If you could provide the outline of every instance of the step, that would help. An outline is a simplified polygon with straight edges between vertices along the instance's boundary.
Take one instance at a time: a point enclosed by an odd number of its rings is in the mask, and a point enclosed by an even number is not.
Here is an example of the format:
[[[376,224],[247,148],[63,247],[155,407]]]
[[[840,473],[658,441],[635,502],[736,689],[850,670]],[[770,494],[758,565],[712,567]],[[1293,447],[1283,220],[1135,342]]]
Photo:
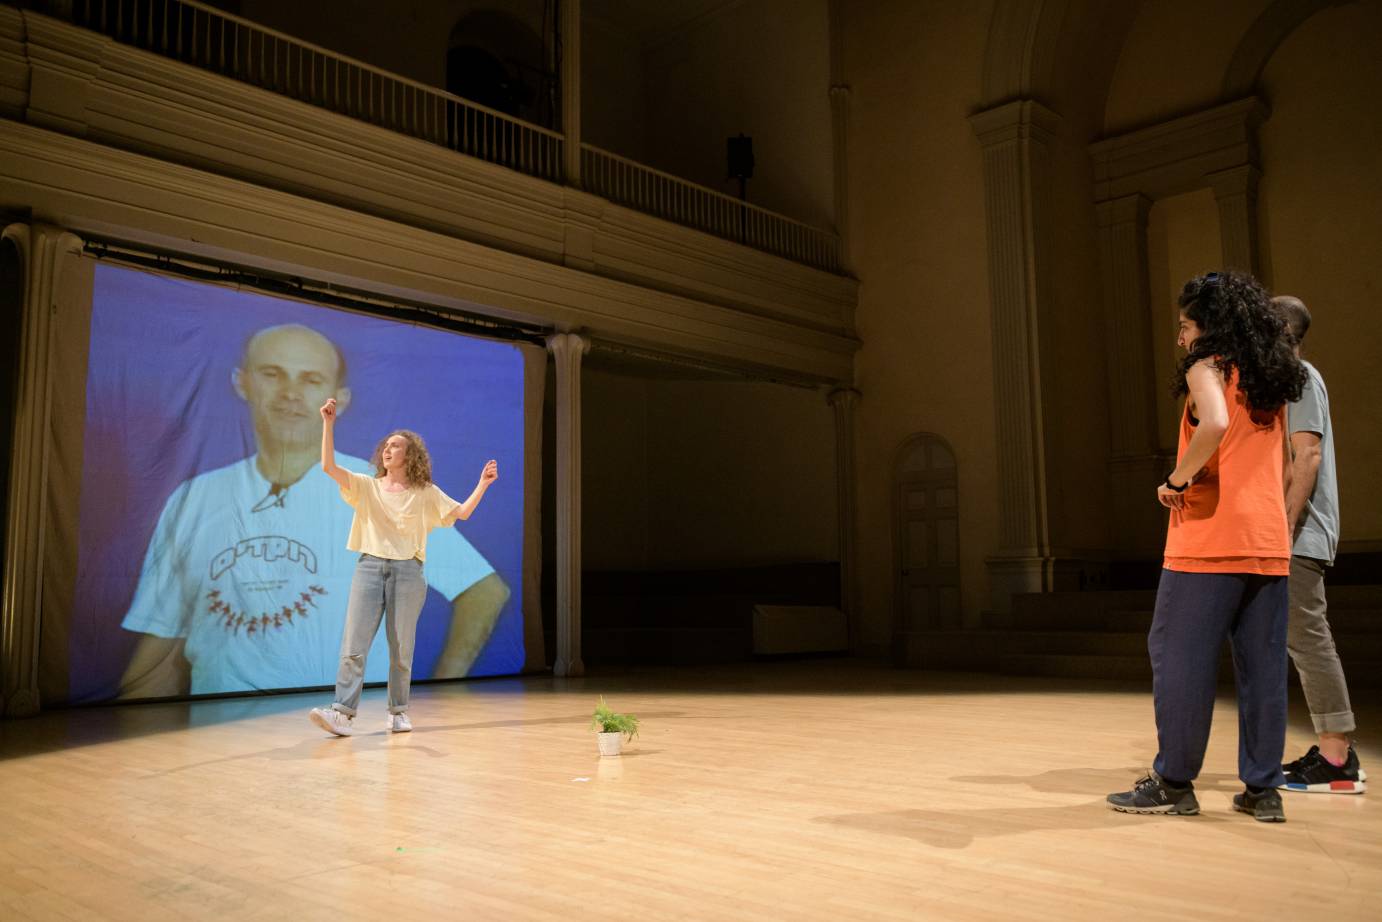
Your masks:
[[[1052,654],[1028,654],[1012,653],[1001,656],[998,668],[1001,673],[1013,675],[1032,675],[1083,678],[1146,680],[1149,684],[1152,676],[1150,662],[1146,656],[1087,656]]]
[[[908,666],[935,670],[992,671],[1009,674],[1112,678],[1139,678],[1151,675],[1145,633],[1062,631],[1017,632],[1007,631],[933,631],[908,634],[905,660]],[[1351,688],[1382,688],[1382,635],[1370,634],[1340,640],[1340,657]],[[1232,683],[1232,661],[1226,646],[1220,662],[1220,683]]]
[[[1326,574],[1326,594],[1331,609],[1369,609],[1382,612],[1382,585],[1330,585]]]
[[[658,628],[584,628],[582,632],[583,658],[590,662],[631,662],[673,664],[735,662],[751,659],[752,654],[752,631],[748,629],[713,627],[701,628],[672,627]]]
[[[984,612],[981,617],[982,629],[1002,631],[1082,631],[1147,632],[1151,623],[1151,610],[1093,610],[1078,608],[1067,610],[1056,609],[1016,613]]]
[[[1068,630],[1026,631],[985,631],[973,633],[993,635],[993,639],[987,642],[980,642],[981,648],[988,651],[1074,654],[1083,655],[1146,655],[1148,638],[1146,629],[1126,631],[1090,631]],[[1336,645],[1342,658],[1349,658],[1360,661],[1382,660],[1382,631],[1365,633],[1349,633],[1335,632]]]
[[[1026,593],[1012,596],[1012,612],[1020,619],[1040,617],[1046,614],[1075,613],[1096,615],[1110,609],[1142,609],[1151,610],[1155,601],[1155,592],[1142,590],[1106,590],[1102,591],[1076,592]]]
[[[1375,635],[1382,632],[1382,609],[1336,609],[1331,605],[1327,616],[1333,634],[1337,637],[1357,635]],[[1149,630],[1152,620],[1152,611],[1124,611],[1112,610],[1107,613],[1107,624],[1110,630]]]
[[[994,669],[1002,674],[1059,676],[1076,678],[1151,679],[1150,660],[1145,656],[1085,656],[1065,654],[1031,654],[1010,653],[1000,656]],[[1342,657],[1350,690],[1382,688],[1382,660],[1360,660],[1350,663],[1347,657]],[[1218,675],[1220,685],[1233,685],[1233,672],[1231,660],[1226,656],[1221,660]],[[1292,668],[1289,673],[1291,684],[1298,684],[1295,672]]]
[[[1007,613],[985,612],[980,616],[983,629],[1031,631],[1039,630],[1076,631],[1146,632],[1152,623],[1152,610],[1111,608],[1095,611],[1083,608],[1069,610],[1054,609],[1022,613]],[[1382,609],[1349,608],[1335,607],[1331,604],[1329,618],[1332,630],[1337,638],[1352,635],[1374,635],[1382,632]]]
[[[1098,656],[1147,656],[1147,636],[1145,632],[1116,633],[1112,632],[1066,631],[1023,631],[1010,634],[1010,642],[1006,652],[1017,654],[1038,654]]]
[[[1156,592],[1143,590],[1108,590],[1106,591],[1031,593],[1019,594],[1012,596],[1012,616],[1020,622],[1032,623],[1029,619],[1040,620],[1048,616],[1063,616],[1077,619],[1087,616],[1094,616],[1111,611],[1152,611],[1155,604]],[[1382,585],[1349,585],[1331,586],[1325,584],[1331,612],[1357,611],[1375,613],[1382,618]]]
[[[1366,653],[1347,646],[1341,646],[1339,653],[1347,684],[1350,689],[1357,688],[1382,689],[1382,654],[1374,652]]]

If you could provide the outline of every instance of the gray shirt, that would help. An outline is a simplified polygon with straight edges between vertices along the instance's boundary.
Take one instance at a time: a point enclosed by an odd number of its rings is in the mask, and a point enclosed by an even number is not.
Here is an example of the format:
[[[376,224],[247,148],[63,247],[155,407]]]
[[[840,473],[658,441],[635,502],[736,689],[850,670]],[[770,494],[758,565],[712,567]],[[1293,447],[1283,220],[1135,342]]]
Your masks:
[[[1337,551],[1340,521],[1334,443],[1327,391],[1321,375],[1309,362],[1303,362],[1309,376],[1300,400],[1288,406],[1289,433],[1312,432],[1320,437],[1322,457],[1313,491],[1308,499],[1297,523],[1292,552],[1294,556],[1309,557],[1333,564]]]

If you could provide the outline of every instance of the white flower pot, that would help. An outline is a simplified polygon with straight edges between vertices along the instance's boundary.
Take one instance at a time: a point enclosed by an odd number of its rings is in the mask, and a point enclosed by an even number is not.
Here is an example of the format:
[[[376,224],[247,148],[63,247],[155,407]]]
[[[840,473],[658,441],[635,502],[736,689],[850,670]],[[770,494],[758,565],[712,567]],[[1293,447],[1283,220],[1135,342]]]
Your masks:
[[[623,734],[617,732],[597,732],[599,751],[601,756],[618,756],[621,754]]]

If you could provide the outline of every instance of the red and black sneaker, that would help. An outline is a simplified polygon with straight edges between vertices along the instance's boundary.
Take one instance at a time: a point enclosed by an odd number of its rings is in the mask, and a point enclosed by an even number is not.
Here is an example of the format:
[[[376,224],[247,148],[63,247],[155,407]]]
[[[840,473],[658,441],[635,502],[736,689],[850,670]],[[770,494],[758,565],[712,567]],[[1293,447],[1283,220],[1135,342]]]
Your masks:
[[[1323,757],[1318,746],[1313,746],[1303,757],[1282,766],[1286,781],[1279,790],[1307,793],[1361,794],[1366,792],[1366,774],[1361,768],[1357,755],[1352,746],[1349,747],[1347,758],[1343,766],[1336,766]]]

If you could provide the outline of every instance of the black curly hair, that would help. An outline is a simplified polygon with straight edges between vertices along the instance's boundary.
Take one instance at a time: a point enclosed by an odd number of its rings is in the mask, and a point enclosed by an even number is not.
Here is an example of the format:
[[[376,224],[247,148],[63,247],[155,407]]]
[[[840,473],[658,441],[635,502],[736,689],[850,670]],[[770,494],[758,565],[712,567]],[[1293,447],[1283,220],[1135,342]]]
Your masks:
[[[1181,361],[1171,384],[1174,396],[1187,394],[1186,372],[1199,361],[1209,358],[1226,378],[1237,370],[1239,388],[1245,392],[1250,408],[1261,411],[1277,411],[1282,405],[1299,399],[1308,376],[1294,350],[1283,314],[1272,307],[1266,290],[1251,275],[1233,270],[1200,275],[1186,283],[1178,300],[1179,307],[1202,331],[1187,354]]]

